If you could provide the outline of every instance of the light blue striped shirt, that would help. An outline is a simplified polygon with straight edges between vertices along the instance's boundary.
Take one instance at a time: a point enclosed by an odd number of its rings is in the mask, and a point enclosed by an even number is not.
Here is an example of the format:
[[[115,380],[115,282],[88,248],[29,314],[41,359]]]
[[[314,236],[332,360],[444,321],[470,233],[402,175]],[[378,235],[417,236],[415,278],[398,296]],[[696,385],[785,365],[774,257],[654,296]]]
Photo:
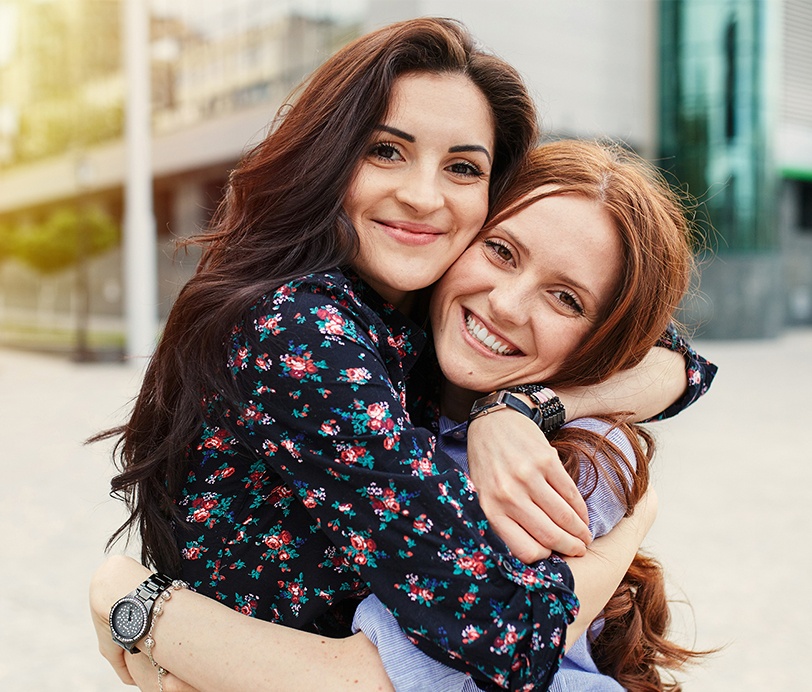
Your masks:
[[[377,647],[387,673],[397,692],[482,692],[470,676],[433,659],[412,644],[397,624],[396,620],[373,594],[362,601],[356,612],[352,631],[362,631]],[[592,660],[589,642],[585,633],[567,651],[549,689],[553,692],[623,692],[623,688],[617,681],[600,673]],[[612,490],[612,484],[604,475],[598,475],[596,488],[586,500],[589,517],[589,528],[595,538],[608,533],[624,516],[624,508]],[[456,463],[467,472],[467,423],[458,424],[444,417],[440,421],[439,447],[449,454]],[[566,427],[580,427],[605,435],[616,445],[631,462],[636,461],[627,436],[616,430],[610,430],[608,423],[596,419],[584,418],[569,423]],[[582,463],[578,487],[584,495],[595,483],[595,474],[590,464],[585,459]],[[600,630],[601,621],[597,620],[591,627],[596,635]],[[598,462],[607,460],[598,455]]]

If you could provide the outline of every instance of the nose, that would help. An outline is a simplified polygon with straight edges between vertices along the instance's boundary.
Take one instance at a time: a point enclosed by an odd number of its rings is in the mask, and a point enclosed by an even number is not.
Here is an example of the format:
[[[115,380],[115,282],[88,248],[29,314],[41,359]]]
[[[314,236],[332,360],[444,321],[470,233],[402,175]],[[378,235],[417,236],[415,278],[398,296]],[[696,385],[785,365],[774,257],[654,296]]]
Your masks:
[[[532,303],[529,287],[523,286],[521,281],[512,281],[506,278],[491,289],[488,299],[492,317],[502,325],[511,325],[520,326],[525,324],[529,319]],[[509,337],[509,333],[504,335]]]
[[[401,203],[409,207],[419,215],[427,215],[442,207],[445,202],[436,171],[433,166],[414,165],[410,167],[401,179],[395,192],[396,199]]]

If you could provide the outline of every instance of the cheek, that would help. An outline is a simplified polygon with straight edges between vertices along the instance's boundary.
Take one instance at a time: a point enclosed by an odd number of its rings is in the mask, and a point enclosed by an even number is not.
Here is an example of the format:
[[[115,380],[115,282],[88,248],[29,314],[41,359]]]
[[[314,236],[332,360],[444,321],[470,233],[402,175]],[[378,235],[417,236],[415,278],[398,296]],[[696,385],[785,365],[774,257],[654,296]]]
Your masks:
[[[473,204],[469,205],[468,219],[466,224],[473,234],[478,233],[484,225],[488,214],[488,198],[486,194],[477,197]],[[470,239],[473,240],[473,235]]]

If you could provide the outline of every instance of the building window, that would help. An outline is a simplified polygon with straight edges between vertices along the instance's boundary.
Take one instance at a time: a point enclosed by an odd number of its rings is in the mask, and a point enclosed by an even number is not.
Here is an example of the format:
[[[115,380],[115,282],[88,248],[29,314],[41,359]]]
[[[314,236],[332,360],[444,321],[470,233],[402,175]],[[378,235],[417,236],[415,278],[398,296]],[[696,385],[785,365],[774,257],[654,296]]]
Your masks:
[[[812,234],[812,181],[799,181],[797,186],[799,203],[799,226],[801,231],[805,233]]]

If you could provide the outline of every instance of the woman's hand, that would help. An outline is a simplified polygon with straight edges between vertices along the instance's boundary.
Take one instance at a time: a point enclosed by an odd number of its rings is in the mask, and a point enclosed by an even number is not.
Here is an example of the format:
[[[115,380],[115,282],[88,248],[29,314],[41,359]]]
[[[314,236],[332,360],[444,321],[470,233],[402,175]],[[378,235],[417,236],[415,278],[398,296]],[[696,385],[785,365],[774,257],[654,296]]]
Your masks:
[[[125,657],[135,658],[112,640],[109,623],[109,613],[112,606],[117,600],[130,592],[149,576],[151,572],[134,560],[123,556],[112,556],[98,568],[92,578],[90,586],[90,602],[91,614],[98,641],[99,651],[110,664],[123,683],[130,685],[136,684],[129,670]]]
[[[145,653],[135,655],[126,655],[125,660],[127,669],[136,686],[143,692],[153,692],[159,689],[157,668],[152,665]],[[162,687],[164,692],[198,692],[198,690],[167,671],[162,677]]]
[[[562,465],[557,452],[534,423],[520,414],[506,409],[490,413],[471,422],[468,435],[468,455],[470,475],[479,493],[481,506],[493,528],[517,558],[528,564],[547,557],[554,551],[566,556],[582,556],[591,540],[586,506],[575,484]]]

